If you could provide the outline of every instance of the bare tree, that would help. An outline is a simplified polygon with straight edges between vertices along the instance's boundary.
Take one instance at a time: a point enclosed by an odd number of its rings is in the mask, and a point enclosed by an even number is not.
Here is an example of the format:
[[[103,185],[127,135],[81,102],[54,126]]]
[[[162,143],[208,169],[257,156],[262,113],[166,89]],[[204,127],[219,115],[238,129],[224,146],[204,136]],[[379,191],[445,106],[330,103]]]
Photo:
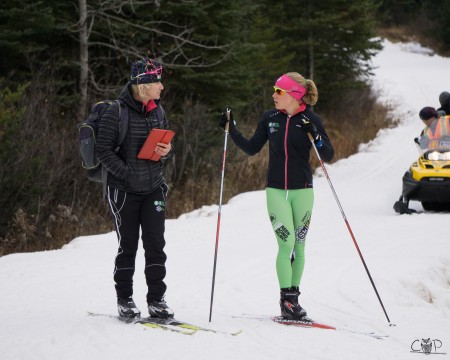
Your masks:
[[[96,65],[89,61],[89,49],[93,47],[105,49],[105,58],[101,59],[103,63],[123,58],[128,61],[132,58],[147,56],[159,59],[166,66],[170,68],[182,67],[195,68],[202,68],[214,66],[222,62],[229,57],[232,49],[232,44],[221,44],[218,39],[196,40],[194,27],[184,24],[179,24],[170,21],[154,20],[150,12],[148,17],[137,16],[136,9],[143,5],[147,7],[152,5],[156,8],[160,7],[160,1],[118,0],[102,0],[96,3],[96,7],[89,5],[86,0],[78,0],[79,21],[77,25],[80,47],[80,86],[80,98],[78,108],[78,119],[82,118],[86,109],[89,84],[96,90],[103,93],[111,89],[96,78]],[[133,31],[137,33],[148,33],[149,41],[144,47],[136,45],[129,33]],[[196,0],[186,0],[185,2],[192,6],[199,6],[200,2]],[[129,30],[127,34],[123,34],[125,29]]]
[[[87,13],[86,0],[78,0],[79,6],[79,22],[78,26],[79,32],[80,58],[80,66],[79,85],[80,97],[78,106],[77,119],[79,123],[84,115],[87,104],[88,77],[89,71],[89,63],[88,40]]]

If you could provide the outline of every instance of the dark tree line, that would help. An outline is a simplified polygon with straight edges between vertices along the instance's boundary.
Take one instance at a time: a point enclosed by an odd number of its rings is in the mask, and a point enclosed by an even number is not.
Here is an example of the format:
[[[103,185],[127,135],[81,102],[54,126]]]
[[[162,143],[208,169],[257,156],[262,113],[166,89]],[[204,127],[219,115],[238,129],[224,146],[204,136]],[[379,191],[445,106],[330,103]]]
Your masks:
[[[10,0],[0,4],[0,234],[0,253],[56,248],[78,235],[110,230],[111,226],[97,185],[86,181],[78,159],[77,123],[84,118],[91,104],[101,99],[115,97],[127,80],[131,61],[142,56],[159,58],[165,66],[163,103],[176,134],[176,157],[166,165],[166,177],[173,190],[169,193],[172,205],[168,215],[173,217],[202,205],[216,202],[223,136],[217,127],[217,116],[226,106],[231,105],[244,132],[250,132],[264,109],[271,106],[271,86],[278,75],[288,71],[297,71],[315,80],[321,96],[315,111],[326,113],[358,94],[369,93],[365,81],[371,70],[369,60],[381,47],[376,35],[377,16],[387,23],[412,19],[419,14],[433,13],[441,30],[434,33],[448,43],[444,16],[450,8],[443,0],[438,0],[441,10],[436,12],[430,1],[321,0],[286,0],[279,2],[264,0],[152,0],[104,0],[40,1]],[[245,158],[231,146],[225,199],[239,192],[262,187],[264,176],[263,156],[257,160]],[[333,129],[332,118],[328,126]]]

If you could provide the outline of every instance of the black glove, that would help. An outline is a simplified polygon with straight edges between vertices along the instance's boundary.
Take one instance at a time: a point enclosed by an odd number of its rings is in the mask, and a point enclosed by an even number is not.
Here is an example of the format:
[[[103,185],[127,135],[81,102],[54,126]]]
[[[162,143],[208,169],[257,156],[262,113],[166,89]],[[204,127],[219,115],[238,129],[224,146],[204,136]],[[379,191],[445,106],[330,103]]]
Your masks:
[[[309,119],[303,118],[302,117],[301,124],[301,129],[307,133],[311,134],[314,140],[314,144],[315,144],[317,148],[319,148],[323,145],[323,141],[320,134],[318,132],[316,127]]]
[[[229,131],[235,128],[236,123],[234,120],[233,113],[231,109],[232,108],[227,108],[225,112],[221,114],[221,116],[219,120],[219,125],[224,131],[225,129],[225,127],[228,121],[227,114],[228,109],[230,112],[229,117],[230,115]]]

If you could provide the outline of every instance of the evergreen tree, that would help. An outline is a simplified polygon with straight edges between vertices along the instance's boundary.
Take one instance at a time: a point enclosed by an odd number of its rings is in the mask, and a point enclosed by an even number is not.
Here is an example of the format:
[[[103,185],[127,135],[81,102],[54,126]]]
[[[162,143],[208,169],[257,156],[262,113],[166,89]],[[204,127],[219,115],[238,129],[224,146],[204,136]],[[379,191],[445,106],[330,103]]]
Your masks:
[[[445,51],[450,51],[450,2],[443,0],[423,0],[424,8],[428,16],[426,17],[429,19],[431,31],[430,30],[426,35],[437,38],[442,44]]]
[[[377,12],[380,18],[380,21],[389,26],[396,26],[403,25],[407,24],[415,19],[421,10],[423,1],[421,0],[383,0],[379,2],[379,6]]]
[[[314,80],[319,90],[320,106],[329,106],[339,101],[340,95],[347,89],[363,84],[364,77],[370,73],[369,59],[381,48],[378,40],[374,38],[375,34],[373,13],[376,8],[372,0],[362,0],[357,2],[349,0],[323,0],[319,2],[310,0],[287,0],[268,7],[271,19],[277,19],[277,28],[274,36],[283,39],[293,58],[285,69],[280,68],[281,72],[296,71]]]
[[[0,59],[0,75],[3,79],[3,85],[14,88],[33,79],[33,74],[41,72],[42,68],[51,68],[55,75],[65,80],[60,87],[67,89],[72,86],[71,92],[73,96],[74,77],[73,68],[73,54],[70,49],[76,44],[71,37],[66,26],[67,20],[74,9],[69,2],[55,5],[52,0],[42,0],[34,2],[22,0],[0,2],[0,51],[2,55]],[[61,101],[64,102],[64,97],[60,97]]]

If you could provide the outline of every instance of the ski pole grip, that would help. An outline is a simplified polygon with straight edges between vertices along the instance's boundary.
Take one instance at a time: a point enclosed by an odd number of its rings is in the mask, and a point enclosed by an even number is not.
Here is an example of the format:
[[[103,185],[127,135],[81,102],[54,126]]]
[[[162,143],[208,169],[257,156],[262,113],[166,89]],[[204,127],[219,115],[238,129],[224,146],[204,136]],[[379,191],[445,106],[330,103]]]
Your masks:
[[[228,108],[227,107],[226,113],[227,121],[225,125],[225,132],[228,133],[229,131],[230,118],[230,114],[231,110]]]
[[[314,142],[314,140],[311,134],[311,133],[308,132],[307,134],[309,138],[310,141],[313,142]]]

